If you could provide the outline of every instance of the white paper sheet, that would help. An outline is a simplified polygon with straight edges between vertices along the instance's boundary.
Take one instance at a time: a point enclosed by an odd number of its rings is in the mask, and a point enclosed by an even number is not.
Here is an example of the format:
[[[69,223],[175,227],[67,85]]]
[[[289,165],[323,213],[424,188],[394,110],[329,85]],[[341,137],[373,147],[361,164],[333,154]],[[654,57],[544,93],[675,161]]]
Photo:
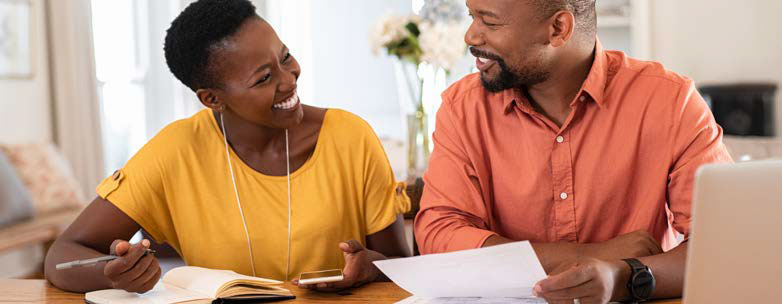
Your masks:
[[[427,298],[412,296],[396,303],[397,304],[544,304],[547,302],[543,299],[537,298],[477,298],[473,297],[453,298]]]
[[[441,254],[436,254],[405,258],[375,261],[375,265],[394,282],[399,286],[419,298],[458,297],[524,298],[532,298],[532,288],[535,283],[545,278],[546,274],[529,242],[524,241],[477,249]]]

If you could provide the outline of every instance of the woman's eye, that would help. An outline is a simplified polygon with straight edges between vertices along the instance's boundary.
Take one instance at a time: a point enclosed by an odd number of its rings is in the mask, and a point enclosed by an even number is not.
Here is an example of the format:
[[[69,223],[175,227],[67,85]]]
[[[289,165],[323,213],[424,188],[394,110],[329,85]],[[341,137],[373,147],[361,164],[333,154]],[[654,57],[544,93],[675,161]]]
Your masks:
[[[256,85],[260,84],[268,80],[271,76],[271,74],[266,74],[266,75],[259,79],[256,83]]]
[[[288,62],[291,57],[292,57],[291,53],[286,53],[286,55],[284,57],[283,62]]]

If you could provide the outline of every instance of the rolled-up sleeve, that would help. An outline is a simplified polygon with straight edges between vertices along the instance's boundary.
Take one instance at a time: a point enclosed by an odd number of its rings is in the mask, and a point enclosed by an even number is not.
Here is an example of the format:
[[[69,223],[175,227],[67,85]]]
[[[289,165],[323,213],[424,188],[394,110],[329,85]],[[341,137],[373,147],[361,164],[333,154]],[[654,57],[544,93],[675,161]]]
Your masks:
[[[415,220],[416,241],[422,254],[447,252],[481,247],[486,240],[495,233],[489,230],[489,214],[476,171],[468,155],[467,150],[458,131],[459,119],[452,109],[452,103],[447,93],[444,93],[442,105],[437,115],[435,132],[433,136],[434,148],[427,171],[424,176],[425,186],[421,201],[421,208]]]
[[[691,212],[694,181],[697,169],[704,164],[715,163],[728,163],[732,160],[723,142],[723,135],[721,127],[717,124],[706,103],[696,89],[692,81],[688,81],[682,86],[677,99],[673,120],[674,124],[672,166],[669,176],[667,198],[670,210],[673,214],[673,228],[687,237],[690,232]]]

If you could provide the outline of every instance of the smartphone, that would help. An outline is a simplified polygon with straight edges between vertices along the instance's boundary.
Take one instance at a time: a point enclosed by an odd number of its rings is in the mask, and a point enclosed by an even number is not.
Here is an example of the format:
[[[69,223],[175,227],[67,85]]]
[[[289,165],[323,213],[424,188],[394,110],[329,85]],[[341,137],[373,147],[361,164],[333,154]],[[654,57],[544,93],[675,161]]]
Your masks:
[[[300,273],[299,284],[304,284],[306,285],[322,283],[334,282],[343,281],[344,277],[341,269],[334,269],[328,270],[309,272]]]

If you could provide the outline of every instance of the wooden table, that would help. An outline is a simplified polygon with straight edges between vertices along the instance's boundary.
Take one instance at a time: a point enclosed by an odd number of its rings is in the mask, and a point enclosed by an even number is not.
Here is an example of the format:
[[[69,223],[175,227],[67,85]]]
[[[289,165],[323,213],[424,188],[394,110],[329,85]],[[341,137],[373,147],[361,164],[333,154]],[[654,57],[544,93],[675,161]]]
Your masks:
[[[279,303],[328,303],[339,302],[362,303],[395,303],[412,295],[392,283],[373,283],[357,289],[351,290],[347,295],[320,293],[307,290],[302,290],[286,282],[284,287],[290,290],[296,295],[297,299],[288,301],[284,301]],[[26,280],[0,279],[0,303],[84,303],[84,295],[62,291],[54,287],[44,280]],[[681,300],[667,300],[653,303],[666,304],[680,304]]]

